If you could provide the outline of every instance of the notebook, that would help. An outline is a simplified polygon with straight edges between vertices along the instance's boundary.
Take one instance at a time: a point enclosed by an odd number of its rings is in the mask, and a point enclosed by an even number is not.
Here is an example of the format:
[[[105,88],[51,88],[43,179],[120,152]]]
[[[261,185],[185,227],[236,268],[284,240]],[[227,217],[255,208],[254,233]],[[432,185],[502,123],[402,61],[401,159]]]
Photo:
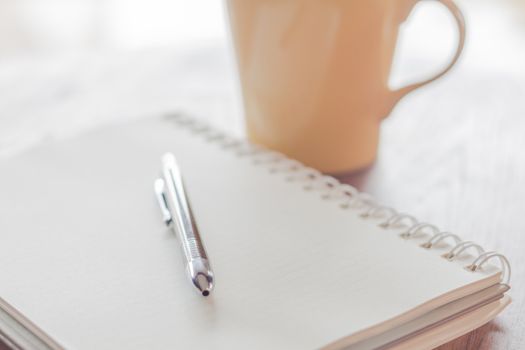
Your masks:
[[[0,164],[0,337],[13,348],[40,349],[320,349],[431,349],[490,321],[509,304],[510,267],[506,258],[414,218],[376,203],[371,197],[271,150],[231,137],[183,114],[166,116],[104,127],[64,140],[52,140]],[[191,203],[215,276],[215,288],[211,296],[203,299],[190,285],[185,274],[176,237],[163,224],[152,186],[159,173],[161,155],[168,151],[174,153],[180,164]]]

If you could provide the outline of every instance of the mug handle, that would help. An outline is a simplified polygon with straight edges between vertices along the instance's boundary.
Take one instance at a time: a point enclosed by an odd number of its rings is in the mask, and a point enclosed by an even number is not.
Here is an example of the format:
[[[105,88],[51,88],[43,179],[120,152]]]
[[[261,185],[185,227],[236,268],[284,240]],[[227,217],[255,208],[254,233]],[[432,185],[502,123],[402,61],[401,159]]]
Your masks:
[[[432,82],[446,74],[457,62],[464,48],[465,34],[465,23],[463,14],[452,0],[437,0],[449,10],[454,17],[457,25],[459,37],[458,38],[458,42],[455,54],[448,65],[441,71],[434,76],[421,82],[416,83],[391,91],[393,99],[393,102],[391,106],[393,106],[403,97],[409,93],[419,88]],[[385,113],[385,117],[389,114]]]

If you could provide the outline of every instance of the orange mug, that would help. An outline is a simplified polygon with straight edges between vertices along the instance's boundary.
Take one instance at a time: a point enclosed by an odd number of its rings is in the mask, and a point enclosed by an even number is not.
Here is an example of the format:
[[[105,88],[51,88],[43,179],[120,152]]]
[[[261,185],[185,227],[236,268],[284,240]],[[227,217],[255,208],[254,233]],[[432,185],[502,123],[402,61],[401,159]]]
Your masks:
[[[228,10],[242,88],[247,134],[251,140],[282,152],[324,172],[337,173],[356,170],[370,165],[376,157],[380,123],[404,95],[446,74],[459,58],[464,44],[465,28],[462,14],[452,0],[439,0],[455,17],[459,33],[457,49],[450,63],[440,72],[430,79],[395,90],[388,88],[388,82],[399,28],[419,0],[227,0]]]

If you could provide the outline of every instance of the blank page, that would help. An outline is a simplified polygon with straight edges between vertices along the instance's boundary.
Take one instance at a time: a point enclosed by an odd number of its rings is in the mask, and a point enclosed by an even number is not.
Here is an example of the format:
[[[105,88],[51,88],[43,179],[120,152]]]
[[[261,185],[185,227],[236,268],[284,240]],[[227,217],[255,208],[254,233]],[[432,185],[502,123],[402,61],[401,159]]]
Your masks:
[[[269,171],[273,161],[269,155],[238,155],[235,146],[208,132],[197,133],[166,118],[142,121],[96,130],[68,140],[52,141],[0,165],[0,294],[3,298],[65,347],[79,349],[162,349],[185,348],[196,345],[205,348],[295,349],[318,348],[350,335],[349,343],[394,326],[395,321],[417,316],[439,305],[499,281],[499,272],[470,272],[463,268],[469,261],[449,262],[440,256],[440,251],[425,250],[412,241],[399,238],[400,231],[380,229],[377,220],[361,218],[358,210],[340,208],[338,200],[321,198],[325,191],[316,183],[297,177],[290,180],[288,171]],[[174,152],[181,166],[191,204],[215,274],[216,285],[211,297],[204,298],[195,292],[185,274],[179,246],[175,236],[163,225],[153,192],[153,182],[160,172],[160,156],[167,151]]]

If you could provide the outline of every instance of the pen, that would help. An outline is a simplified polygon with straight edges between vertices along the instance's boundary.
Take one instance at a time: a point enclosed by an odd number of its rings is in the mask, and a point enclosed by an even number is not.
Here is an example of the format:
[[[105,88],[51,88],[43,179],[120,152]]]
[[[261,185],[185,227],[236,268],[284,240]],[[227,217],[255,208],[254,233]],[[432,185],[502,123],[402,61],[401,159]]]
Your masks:
[[[214,284],[214,278],[205,249],[196,224],[185,190],[180,169],[173,154],[167,152],[162,158],[162,178],[158,178],[154,184],[154,188],[157,199],[159,203],[163,220],[168,227],[172,229],[178,238],[183,254],[184,261],[186,265],[186,271],[192,283],[197,289],[201,295],[208,296],[213,288]]]

